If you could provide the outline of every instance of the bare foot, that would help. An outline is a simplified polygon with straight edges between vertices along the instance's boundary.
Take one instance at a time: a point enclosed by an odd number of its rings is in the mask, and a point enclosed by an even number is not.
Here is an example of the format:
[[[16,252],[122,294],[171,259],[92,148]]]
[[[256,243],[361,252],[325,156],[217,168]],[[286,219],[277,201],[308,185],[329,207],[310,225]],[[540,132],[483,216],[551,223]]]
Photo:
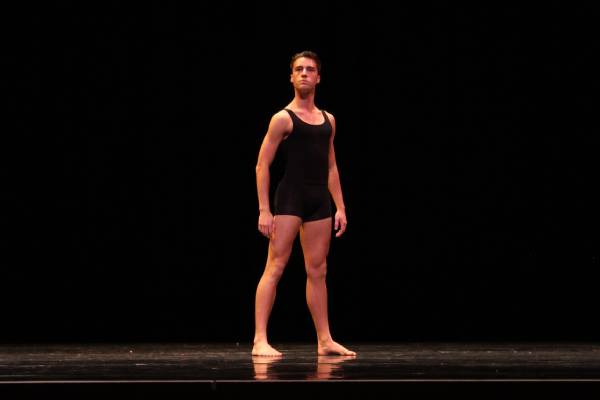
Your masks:
[[[254,344],[252,352],[253,357],[254,356],[282,356],[282,353],[278,351],[271,346],[266,342],[259,342]]]
[[[323,344],[319,343],[318,346],[318,355],[335,355],[352,356],[356,356],[356,352],[349,350],[343,346],[336,342],[331,340]]]

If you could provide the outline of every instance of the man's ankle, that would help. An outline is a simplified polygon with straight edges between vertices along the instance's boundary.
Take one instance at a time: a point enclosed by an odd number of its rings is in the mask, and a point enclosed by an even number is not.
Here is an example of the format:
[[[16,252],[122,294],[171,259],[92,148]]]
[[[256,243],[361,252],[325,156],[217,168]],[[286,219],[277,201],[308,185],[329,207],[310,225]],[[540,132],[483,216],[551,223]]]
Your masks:
[[[267,338],[255,338],[253,342],[254,345],[258,344],[267,343],[268,343]]]
[[[318,338],[318,343],[322,345],[324,345],[332,342],[333,340],[330,334],[326,336],[321,337],[323,338]]]

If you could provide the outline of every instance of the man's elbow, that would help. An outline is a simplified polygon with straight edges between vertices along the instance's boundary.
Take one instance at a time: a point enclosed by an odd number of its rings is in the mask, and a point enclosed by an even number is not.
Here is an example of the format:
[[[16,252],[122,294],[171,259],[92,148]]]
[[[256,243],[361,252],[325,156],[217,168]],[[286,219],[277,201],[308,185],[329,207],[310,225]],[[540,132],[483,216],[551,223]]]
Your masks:
[[[255,168],[255,170],[257,175],[261,173],[269,170],[269,166],[267,164],[263,163],[258,163]]]

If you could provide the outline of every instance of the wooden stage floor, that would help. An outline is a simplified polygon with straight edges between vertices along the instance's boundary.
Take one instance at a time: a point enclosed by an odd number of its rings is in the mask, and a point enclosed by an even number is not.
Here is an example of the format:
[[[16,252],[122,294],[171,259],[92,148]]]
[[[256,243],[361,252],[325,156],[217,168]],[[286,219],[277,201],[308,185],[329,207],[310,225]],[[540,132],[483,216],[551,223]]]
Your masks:
[[[399,394],[426,393],[441,395],[453,390],[458,394],[490,397],[494,392],[499,396],[531,390],[548,398],[567,396],[574,390],[590,390],[597,395],[600,384],[600,343],[343,343],[359,354],[355,357],[331,356],[317,356],[315,343],[274,343],[283,354],[280,358],[252,357],[250,343],[150,343],[24,344],[0,344],[0,394],[29,394],[33,396],[51,393],[99,398],[130,390],[160,397],[160,393],[193,397],[202,394],[217,398],[264,392],[296,394],[336,392],[359,396],[379,391]]]

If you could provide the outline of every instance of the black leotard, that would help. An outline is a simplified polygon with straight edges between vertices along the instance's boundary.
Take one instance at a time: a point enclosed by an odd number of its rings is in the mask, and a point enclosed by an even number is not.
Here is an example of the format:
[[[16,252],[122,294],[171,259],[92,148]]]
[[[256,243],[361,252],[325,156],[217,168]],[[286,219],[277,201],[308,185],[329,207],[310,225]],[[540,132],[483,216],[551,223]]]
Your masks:
[[[285,159],[285,172],[275,192],[274,207],[274,215],[294,215],[300,217],[304,222],[317,220],[331,217],[331,203],[328,188],[328,163],[330,138],[332,133],[332,126],[325,112],[323,112],[324,122],[318,126],[304,122],[292,110],[286,109],[292,119],[293,125],[292,131],[282,143],[280,147]]]

